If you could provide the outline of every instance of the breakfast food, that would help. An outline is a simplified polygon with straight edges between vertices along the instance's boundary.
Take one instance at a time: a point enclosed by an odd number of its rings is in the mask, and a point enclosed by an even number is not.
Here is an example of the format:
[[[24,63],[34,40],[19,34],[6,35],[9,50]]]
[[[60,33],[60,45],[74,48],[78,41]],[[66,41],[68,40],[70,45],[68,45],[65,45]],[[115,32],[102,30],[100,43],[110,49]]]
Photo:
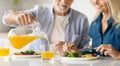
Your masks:
[[[41,53],[36,52],[33,50],[24,50],[26,51],[22,51],[15,53],[13,54],[15,55],[40,55]]]
[[[80,58],[90,58],[97,57],[97,54],[93,53],[94,54],[79,54],[75,52],[71,53],[66,53],[62,56],[64,57],[68,57],[75,58],[75,57]]]

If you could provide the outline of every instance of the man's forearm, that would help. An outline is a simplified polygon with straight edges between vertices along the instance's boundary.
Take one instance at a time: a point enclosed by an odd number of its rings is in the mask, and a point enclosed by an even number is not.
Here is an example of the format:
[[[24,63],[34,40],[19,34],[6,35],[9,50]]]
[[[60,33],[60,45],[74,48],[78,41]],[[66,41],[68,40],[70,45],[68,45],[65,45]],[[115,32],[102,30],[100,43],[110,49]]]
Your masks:
[[[15,19],[17,15],[18,17],[19,13],[20,12],[12,11],[11,12],[7,14],[5,18],[5,22],[8,24],[15,24],[16,23]]]

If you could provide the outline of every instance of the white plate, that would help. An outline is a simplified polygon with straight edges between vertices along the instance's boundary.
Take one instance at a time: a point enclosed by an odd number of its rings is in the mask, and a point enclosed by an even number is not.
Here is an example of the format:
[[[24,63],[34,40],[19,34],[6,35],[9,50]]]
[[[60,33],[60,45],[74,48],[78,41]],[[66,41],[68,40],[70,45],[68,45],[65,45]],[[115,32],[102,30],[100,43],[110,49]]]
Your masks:
[[[12,55],[12,57],[21,58],[34,58],[41,57],[41,55]]]
[[[62,57],[62,60],[71,61],[75,61],[88,60],[92,60],[97,59],[101,56],[97,55],[96,57],[88,58],[74,58],[66,57]]]

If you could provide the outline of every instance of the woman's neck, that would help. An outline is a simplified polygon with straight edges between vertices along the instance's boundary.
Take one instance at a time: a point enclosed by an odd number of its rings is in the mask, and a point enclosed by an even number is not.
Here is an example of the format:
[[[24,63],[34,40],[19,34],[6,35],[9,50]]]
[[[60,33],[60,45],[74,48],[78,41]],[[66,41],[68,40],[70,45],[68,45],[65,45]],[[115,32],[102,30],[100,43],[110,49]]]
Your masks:
[[[102,20],[103,22],[107,22],[109,20],[110,16],[110,12],[109,11],[105,11],[101,13],[103,14]]]
[[[108,12],[104,12],[102,13],[103,15],[101,22],[103,24],[101,25],[102,29],[101,27],[102,33],[103,35],[106,30],[108,26],[107,21],[108,21],[110,17],[110,13]]]

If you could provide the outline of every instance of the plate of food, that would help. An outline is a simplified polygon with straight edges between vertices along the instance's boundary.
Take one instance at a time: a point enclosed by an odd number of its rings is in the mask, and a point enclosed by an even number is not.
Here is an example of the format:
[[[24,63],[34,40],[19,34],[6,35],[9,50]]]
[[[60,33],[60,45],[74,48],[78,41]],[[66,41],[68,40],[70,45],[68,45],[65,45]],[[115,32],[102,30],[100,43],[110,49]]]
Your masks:
[[[22,51],[13,53],[12,57],[23,58],[30,58],[41,57],[41,53],[37,52],[36,52],[33,50],[24,50],[26,51]]]
[[[88,60],[94,60],[99,58],[100,56],[94,53],[92,54],[79,54],[74,52],[72,53],[66,53],[63,55],[62,60],[70,61],[72,61],[70,60],[75,61]]]

